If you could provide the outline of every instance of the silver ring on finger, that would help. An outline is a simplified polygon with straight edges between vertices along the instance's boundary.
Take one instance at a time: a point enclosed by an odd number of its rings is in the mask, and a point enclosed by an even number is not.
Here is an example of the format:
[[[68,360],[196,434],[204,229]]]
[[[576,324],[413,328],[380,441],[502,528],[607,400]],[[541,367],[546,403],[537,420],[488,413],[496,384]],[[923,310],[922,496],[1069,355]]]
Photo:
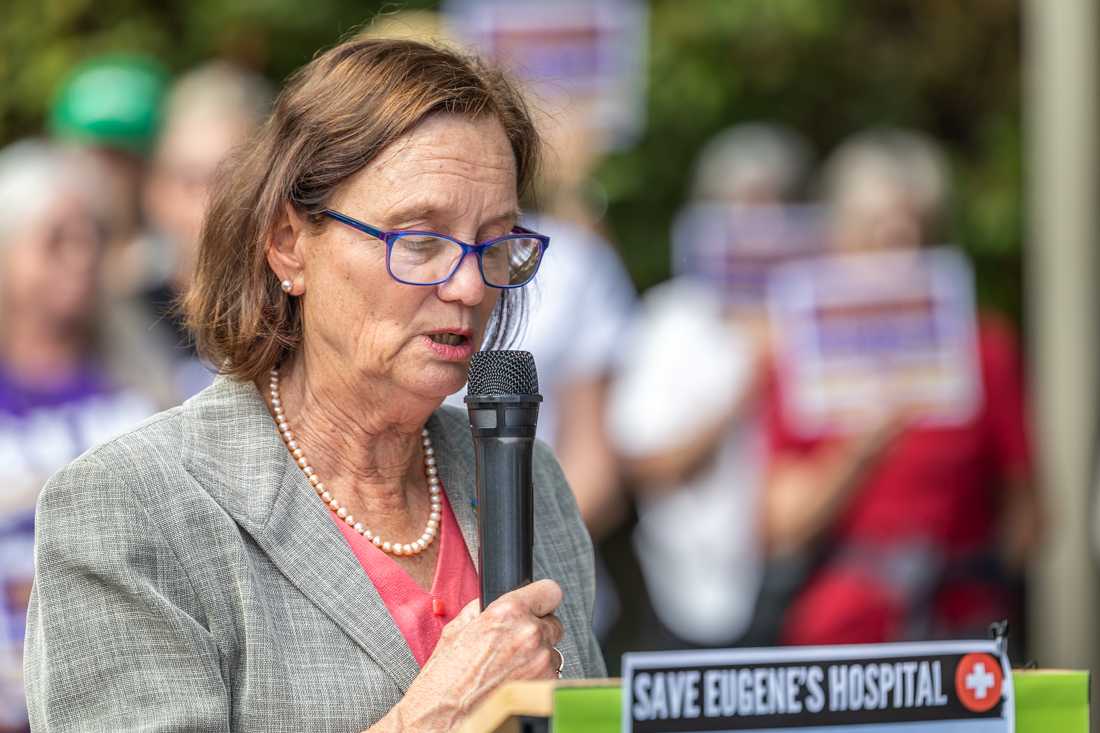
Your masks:
[[[558,653],[559,659],[559,664],[556,671],[558,679],[562,679],[562,676],[565,664],[564,653],[556,646],[553,647],[553,650]]]

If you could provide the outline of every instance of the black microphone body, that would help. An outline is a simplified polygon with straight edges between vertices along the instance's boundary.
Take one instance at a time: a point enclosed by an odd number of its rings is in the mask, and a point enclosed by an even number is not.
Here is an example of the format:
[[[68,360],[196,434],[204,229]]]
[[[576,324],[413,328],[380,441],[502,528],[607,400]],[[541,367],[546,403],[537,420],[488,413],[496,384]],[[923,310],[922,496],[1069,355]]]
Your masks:
[[[490,352],[480,352],[485,358],[471,363],[470,391],[466,399],[475,454],[479,544],[479,572],[482,610],[503,594],[531,582],[533,574],[534,508],[532,476],[534,443],[539,404],[543,398],[537,393],[537,376],[532,384],[525,376],[517,382],[478,379],[475,370],[493,367],[493,355],[524,355],[534,375],[533,361],[526,352]]]

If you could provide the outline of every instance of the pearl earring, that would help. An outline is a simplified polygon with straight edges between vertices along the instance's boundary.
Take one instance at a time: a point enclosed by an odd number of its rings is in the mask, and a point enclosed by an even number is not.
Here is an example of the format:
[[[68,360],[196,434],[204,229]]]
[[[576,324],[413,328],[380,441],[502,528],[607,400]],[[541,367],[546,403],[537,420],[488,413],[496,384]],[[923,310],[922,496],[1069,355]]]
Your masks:
[[[292,290],[293,286],[292,280],[287,279],[281,280],[281,288],[284,292],[288,293]]]

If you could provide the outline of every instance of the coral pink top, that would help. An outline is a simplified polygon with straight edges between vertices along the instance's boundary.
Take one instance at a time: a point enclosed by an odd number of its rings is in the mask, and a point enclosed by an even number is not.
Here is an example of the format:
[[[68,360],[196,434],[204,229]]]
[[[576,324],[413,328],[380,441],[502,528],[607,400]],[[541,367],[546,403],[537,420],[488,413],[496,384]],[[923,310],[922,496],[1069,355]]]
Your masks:
[[[422,667],[433,652],[444,626],[456,617],[469,602],[479,597],[479,579],[445,493],[441,491],[442,501],[438,560],[431,590],[426,592],[389,556],[330,512],[368,576],[378,591],[396,625],[403,635],[416,662]]]

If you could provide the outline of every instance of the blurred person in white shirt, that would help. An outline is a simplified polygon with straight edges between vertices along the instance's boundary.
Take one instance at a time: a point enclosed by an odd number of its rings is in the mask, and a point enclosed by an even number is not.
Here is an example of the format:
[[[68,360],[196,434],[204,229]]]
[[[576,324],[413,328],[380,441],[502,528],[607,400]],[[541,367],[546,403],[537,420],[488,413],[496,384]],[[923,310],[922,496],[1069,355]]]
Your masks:
[[[536,436],[553,446],[595,544],[607,537],[626,516],[618,460],[605,425],[611,380],[624,336],[636,308],[636,290],[613,244],[602,234],[599,222],[603,212],[596,211],[583,193],[601,149],[594,133],[585,127],[583,108],[565,108],[552,115],[540,111],[540,127],[549,153],[535,197],[539,210],[524,215],[525,225],[547,233],[553,242],[528,292],[526,331],[512,348],[531,351],[537,366],[542,400]],[[598,550],[596,556],[597,592],[593,626],[599,640],[606,641],[620,615],[620,604],[614,582]],[[465,390],[448,398],[447,403],[464,408]]]
[[[676,263],[682,274],[648,291],[621,362],[622,369],[612,391],[609,428],[637,491],[638,521],[633,543],[659,626],[650,630],[649,645],[672,647],[737,645],[746,639],[761,582],[763,556],[757,529],[760,493],[763,485],[763,427],[759,399],[767,352],[767,327],[762,305],[731,299],[721,273],[685,269]],[[719,133],[702,151],[695,171],[694,201],[742,208],[781,207],[795,198],[803,185],[810,157],[808,147],[796,133],[776,125],[744,124]],[[694,236],[688,231],[676,231],[673,238]]]
[[[553,243],[529,291],[527,328],[514,348],[529,350],[536,360],[543,397],[538,424],[538,437],[553,446],[576,497],[583,519],[597,542],[624,517],[617,460],[606,431],[606,406],[611,376],[621,348],[622,338],[636,307],[636,291],[613,244],[603,235],[599,223],[601,215],[583,195],[601,148],[593,134],[584,127],[583,109],[564,108],[552,115],[540,113],[540,128],[549,154],[535,196],[539,209],[524,216],[525,225],[547,232]],[[449,398],[449,402],[464,408],[462,392]]]

